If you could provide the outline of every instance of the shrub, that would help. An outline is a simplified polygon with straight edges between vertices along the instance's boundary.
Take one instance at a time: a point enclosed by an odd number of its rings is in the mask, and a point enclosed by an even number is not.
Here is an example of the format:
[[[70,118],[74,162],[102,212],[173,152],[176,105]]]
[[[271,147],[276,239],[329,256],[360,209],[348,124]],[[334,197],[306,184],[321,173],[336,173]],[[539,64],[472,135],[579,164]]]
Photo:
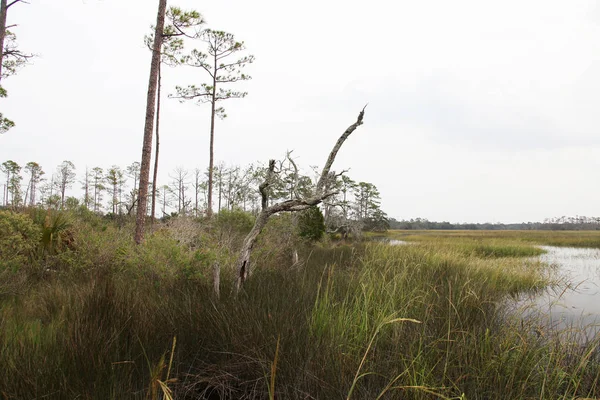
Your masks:
[[[317,206],[313,206],[306,210],[301,212],[298,219],[299,236],[309,240],[316,241],[320,240],[325,232],[325,227],[323,214]]]
[[[0,270],[9,268],[12,269],[17,269],[27,262],[28,258],[30,258],[38,247],[41,237],[41,231],[28,216],[9,211],[0,211]]]
[[[219,212],[216,219],[216,227],[223,232],[232,233],[247,234],[253,227],[255,219],[250,213],[238,209],[230,210],[224,209]]]
[[[31,218],[36,225],[38,225],[41,231],[41,242],[44,251],[48,254],[55,254],[59,251],[71,246],[73,242],[73,233],[70,229],[72,226],[72,220],[66,212],[54,210],[32,209]]]

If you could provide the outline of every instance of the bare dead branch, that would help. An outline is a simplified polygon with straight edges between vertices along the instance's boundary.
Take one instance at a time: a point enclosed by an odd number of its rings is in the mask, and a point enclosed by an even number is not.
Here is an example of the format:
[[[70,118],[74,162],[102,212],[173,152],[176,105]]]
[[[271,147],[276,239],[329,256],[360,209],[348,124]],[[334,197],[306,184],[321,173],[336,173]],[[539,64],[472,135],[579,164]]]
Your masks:
[[[339,150],[343,144],[350,135],[359,126],[363,124],[364,112],[368,104],[368,102],[363,108],[358,117],[356,122],[348,127],[338,140],[331,152],[323,169],[319,180],[316,189],[316,193],[320,193],[324,188],[329,172],[337,154]]]
[[[9,8],[13,5],[20,2],[27,4],[31,4],[30,3],[24,0],[15,0],[7,4],[6,8],[8,9]]]
[[[345,169],[341,171],[341,172],[334,175],[335,178],[339,177],[350,171],[350,169]]]

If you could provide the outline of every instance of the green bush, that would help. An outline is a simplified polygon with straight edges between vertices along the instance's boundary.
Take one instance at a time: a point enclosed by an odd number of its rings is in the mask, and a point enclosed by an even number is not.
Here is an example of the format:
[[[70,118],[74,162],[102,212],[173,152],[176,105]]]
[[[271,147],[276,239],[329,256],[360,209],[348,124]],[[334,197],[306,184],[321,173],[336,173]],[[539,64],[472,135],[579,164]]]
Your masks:
[[[224,209],[218,212],[216,219],[216,228],[223,232],[232,233],[247,234],[253,227],[255,219],[250,213],[238,209],[230,210]]]
[[[325,232],[325,227],[323,214],[317,206],[313,206],[306,210],[301,212],[298,221],[299,236],[309,240],[316,241],[320,240]]]
[[[12,269],[17,269],[27,262],[38,248],[41,238],[41,230],[30,218],[25,215],[12,212],[13,211],[0,211],[0,270],[9,268]]]

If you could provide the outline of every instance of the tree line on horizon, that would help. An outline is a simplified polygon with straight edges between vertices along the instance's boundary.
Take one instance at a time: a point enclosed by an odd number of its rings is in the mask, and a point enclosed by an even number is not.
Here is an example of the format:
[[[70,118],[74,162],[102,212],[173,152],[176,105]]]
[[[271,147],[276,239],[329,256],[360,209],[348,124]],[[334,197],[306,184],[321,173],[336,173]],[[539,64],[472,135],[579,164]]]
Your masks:
[[[388,219],[390,229],[405,230],[600,230],[600,217],[573,216],[575,217],[560,216],[562,217],[547,218],[540,222],[502,223],[452,223],[445,221],[430,221],[426,218],[419,218],[399,220],[392,218]]]

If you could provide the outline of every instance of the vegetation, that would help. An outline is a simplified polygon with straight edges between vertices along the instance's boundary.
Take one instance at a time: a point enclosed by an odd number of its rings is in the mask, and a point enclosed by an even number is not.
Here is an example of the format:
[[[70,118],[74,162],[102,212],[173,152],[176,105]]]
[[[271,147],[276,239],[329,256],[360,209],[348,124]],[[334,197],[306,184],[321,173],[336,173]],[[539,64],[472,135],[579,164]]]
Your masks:
[[[432,235],[425,232],[411,238],[423,244],[408,246],[391,246],[378,242],[305,245],[294,229],[290,213],[272,217],[256,245],[254,274],[236,298],[232,294],[236,252],[254,220],[242,211],[219,213],[213,221],[178,217],[156,224],[142,245],[133,245],[133,219],[121,224],[81,208],[71,212],[34,210],[22,213],[0,212],[1,237],[18,237],[2,245],[20,264],[3,265],[0,287],[0,363],[4,368],[0,383],[4,398],[161,398],[165,392],[176,398],[391,398],[414,399],[569,398],[597,396],[600,376],[598,340],[577,346],[548,332],[539,335],[540,322],[511,311],[511,295],[541,288],[547,284],[544,265],[526,256],[539,252],[527,244],[543,240],[518,233],[499,238],[496,233],[455,233],[431,240]],[[213,294],[210,269],[216,260],[224,266],[220,301]],[[290,269],[295,248],[300,251],[302,262]],[[50,251],[47,238],[55,238]]]
[[[317,241],[321,239],[325,233],[325,226],[323,214],[318,207],[314,206],[300,213],[298,222],[299,230],[299,235],[309,240]]]
[[[444,242],[450,240],[455,243],[459,240],[467,246],[472,246],[483,243],[510,243],[512,247],[517,248],[517,247],[527,249],[531,244],[556,246],[575,247],[600,248],[600,232],[596,231],[515,231],[462,231],[458,230],[454,231],[430,231],[394,230],[386,233],[386,237],[412,241],[427,242]],[[529,250],[522,250],[526,252]]]

